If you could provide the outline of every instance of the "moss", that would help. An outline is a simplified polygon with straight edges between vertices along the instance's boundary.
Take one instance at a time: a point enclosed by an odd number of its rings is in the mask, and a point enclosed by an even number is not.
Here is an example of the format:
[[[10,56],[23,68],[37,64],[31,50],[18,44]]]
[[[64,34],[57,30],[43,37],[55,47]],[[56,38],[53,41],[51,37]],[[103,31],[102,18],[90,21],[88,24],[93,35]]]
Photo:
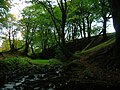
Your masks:
[[[76,51],[74,55],[75,57],[79,57],[79,56],[87,54],[93,52],[95,52],[108,46],[114,43],[115,42],[115,38],[113,38],[103,43],[89,49],[82,51]]]

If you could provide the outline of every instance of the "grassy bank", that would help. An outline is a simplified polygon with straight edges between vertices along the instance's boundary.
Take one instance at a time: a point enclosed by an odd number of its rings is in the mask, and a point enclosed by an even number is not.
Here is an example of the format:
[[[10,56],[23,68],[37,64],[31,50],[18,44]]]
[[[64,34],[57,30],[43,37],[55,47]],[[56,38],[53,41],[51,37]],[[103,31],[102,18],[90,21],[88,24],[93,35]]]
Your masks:
[[[13,81],[11,80],[21,76],[28,75],[34,73],[38,70],[42,68],[52,67],[53,66],[59,64],[61,64],[61,62],[55,59],[46,60],[36,59],[38,60],[33,60],[29,58],[25,57],[13,57],[11,58],[7,58],[3,60],[0,60],[0,80],[4,81],[8,80],[9,81]]]
[[[40,59],[35,59],[37,60],[31,60],[29,61],[33,64],[40,65],[48,65],[61,64],[61,62],[59,60],[55,59],[44,60]]]

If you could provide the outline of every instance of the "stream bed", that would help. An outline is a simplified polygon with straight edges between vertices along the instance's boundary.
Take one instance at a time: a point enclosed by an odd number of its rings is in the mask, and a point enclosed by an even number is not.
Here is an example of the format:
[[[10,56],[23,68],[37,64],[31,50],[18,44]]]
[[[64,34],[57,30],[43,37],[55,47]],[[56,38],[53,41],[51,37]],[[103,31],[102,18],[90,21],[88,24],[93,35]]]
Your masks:
[[[21,76],[17,78],[13,79],[15,80],[4,82],[5,83],[1,86],[0,90],[55,90],[56,86],[55,84],[56,84],[53,79],[61,77],[63,73],[63,70],[61,66],[54,66],[56,67],[48,68],[42,68],[38,70],[35,71],[35,72],[25,76]]]
[[[117,84],[114,85],[106,83],[107,82],[101,82],[100,80],[96,81],[98,80],[89,80],[85,79],[84,81],[84,78],[78,79],[78,77],[75,73],[60,65],[57,65],[53,67],[48,67],[36,68],[32,69],[27,75],[21,75],[15,78],[12,78],[11,80],[10,75],[12,74],[8,74],[7,78],[3,84],[1,85],[0,86],[0,90],[80,90],[78,89],[83,90],[103,90],[101,89],[110,90],[118,90],[118,87],[120,90],[120,84],[117,85]],[[12,76],[16,76],[18,75],[14,75]],[[77,77],[76,79],[73,77]]]

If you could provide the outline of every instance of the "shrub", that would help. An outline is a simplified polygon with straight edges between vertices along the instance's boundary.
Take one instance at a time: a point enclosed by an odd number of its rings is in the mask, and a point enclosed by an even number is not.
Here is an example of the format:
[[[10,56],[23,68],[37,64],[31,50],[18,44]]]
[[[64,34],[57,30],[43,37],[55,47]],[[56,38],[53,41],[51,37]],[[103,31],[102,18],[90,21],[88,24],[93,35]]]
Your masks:
[[[61,48],[59,47],[57,47],[55,51],[55,58],[59,60],[64,61],[66,58],[62,51],[61,52]]]
[[[15,57],[11,58],[7,58],[1,61],[4,62],[2,63],[9,64],[9,66],[13,67],[14,68],[25,66],[28,66],[29,64],[29,59],[27,58],[18,57]]]

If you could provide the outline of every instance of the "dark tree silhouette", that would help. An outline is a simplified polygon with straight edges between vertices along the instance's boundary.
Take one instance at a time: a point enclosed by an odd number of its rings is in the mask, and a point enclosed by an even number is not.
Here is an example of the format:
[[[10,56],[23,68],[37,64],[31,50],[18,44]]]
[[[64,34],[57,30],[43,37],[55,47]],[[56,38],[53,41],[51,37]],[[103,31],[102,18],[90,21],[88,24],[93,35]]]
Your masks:
[[[120,1],[118,0],[109,0],[110,6],[112,12],[113,22],[114,27],[116,31],[116,37],[115,50],[114,54],[117,56],[119,56],[120,54]]]

